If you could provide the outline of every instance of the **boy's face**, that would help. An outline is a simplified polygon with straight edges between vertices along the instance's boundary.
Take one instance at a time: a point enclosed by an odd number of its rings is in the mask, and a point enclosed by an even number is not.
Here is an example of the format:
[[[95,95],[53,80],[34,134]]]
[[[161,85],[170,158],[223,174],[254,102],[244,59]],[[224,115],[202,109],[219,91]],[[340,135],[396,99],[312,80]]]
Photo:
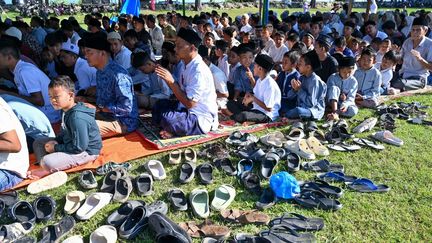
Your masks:
[[[43,52],[42,53],[42,59],[48,62],[50,62],[54,60],[54,58],[53,54],[49,51],[45,51]]]
[[[384,69],[392,68],[395,64],[394,62],[386,58],[383,58],[381,64],[381,70],[386,70]]]
[[[349,26],[345,26],[343,30],[344,36],[351,36],[353,32],[353,28],[352,28]]]
[[[254,76],[261,76],[261,75],[263,71],[262,67],[255,63],[254,66],[253,72]]]
[[[234,51],[230,51],[228,57],[228,63],[232,65],[233,65],[239,62],[240,59],[238,55]]]
[[[111,51],[115,54],[119,53],[121,51],[122,43],[120,40],[116,39],[108,39],[108,41],[110,44]]]
[[[250,35],[243,35],[242,39],[242,43],[249,43],[250,39]]]
[[[56,57],[59,56],[61,48],[61,43],[55,43],[55,44],[51,46],[47,46],[49,51]]]
[[[150,74],[150,73],[154,72],[155,68],[155,64],[153,62],[149,61],[147,62],[143,65],[138,68],[140,71],[146,74]]]
[[[124,41],[124,45],[129,49],[132,50],[137,42],[137,39],[135,38],[129,37],[125,37]]]
[[[300,74],[304,75],[308,73],[312,70],[312,67],[310,65],[306,65],[305,62],[304,58],[302,57],[301,57],[298,64],[298,70]]]
[[[339,68],[339,73],[340,77],[344,80],[348,78],[352,75],[354,71],[354,67],[341,67],[343,68]]]
[[[288,71],[293,71],[291,70],[295,69],[295,67],[296,65],[292,63],[291,62],[289,58],[287,57],[283,57],[282,63],[282,67],[283,71],[287,72]]]
[[[251,52],[248,52],[240,54],[240,62],[242,66],[246,67],[250,67],[250,66],[253,62],[253,58],[254,58],[252,53]]]
[[[205,45],[208,47],[210,47],[214,45],[214,40],[210,37],[205,37],[204,42],[205,40]]]
[[[391,46],[391,43],[387,42],[389,41],[385,41],[381,43],[379,50],[381,53],[385,53],[389,51]]]
[[[277,35],[279,36],[276,36],[274,40],[275,42],[276,47],[279,47],[283,44],[284,40],[284,36],[283,36]]]
[[[311,47],[309,46],[313,45],[313,39],[311,37],[307,36],[305,36],[304,38],[303,36],[303,41],[307,47]]]
[[[261,37],[264,38],[268,39],[270,37],[270,33],[268,29],[269,28],[265,28],[262,30],[262,34]]]
[[[310,29],[312,33],[314,36],[318,36],[321,31],[318,24],[312,24],[311,29]]]
[[[373,67],[373,66],[375,62],[375,58],[373,56],[365,55],[361,55],[360,59],[359,60],[359,64],[362,69],[367,70],[368,70]]]
[[[69,91],[64,88],[65,87],[60,86],[57,86],[53,87],[48,90],[50,99],[52,105],[55,110],[59,110],[68,107],[70,107],[71,103],[74,103],[74,92]]]
[[[61,51],[59,57],[62,62],[63,62],[66,67],[73,67],[75,65],[76,61],[77,58],[72,54],[68,53],[64,51]]]

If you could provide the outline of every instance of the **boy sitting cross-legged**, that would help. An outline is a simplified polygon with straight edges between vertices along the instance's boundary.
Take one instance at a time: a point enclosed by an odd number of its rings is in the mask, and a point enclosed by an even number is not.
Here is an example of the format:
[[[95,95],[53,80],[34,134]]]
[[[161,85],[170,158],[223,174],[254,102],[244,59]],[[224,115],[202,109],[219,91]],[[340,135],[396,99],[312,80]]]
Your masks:
[[[30,177],[42,177],[50,173],[78,166],[94,160],[98,157],[102,146],[102,142],[99,130],[95,120],[95,110],[87,107],[81,102],[75,103],[74,85],[71,79],[67,76],[59,76],[49,83],[49,94],[52,104],[55,109],[63,111],[61,133],[54,138],[47,137],[36,139],[33,145],[34,152],[38,163],[39,161],[42,169],[33,173]]]
[[[372,108],[376,107],[379,104],[378,99],[380,95],[380,86],[382,82],[382,77],[380,71],[374,67],[375,62],[376,58],[376,52],[372,48],[368,47],[362,51],[361,56],[358,62],[359,66],[354,75],[358,83],[358,89],[357,94],[355,100],[357,105],[361,107]]]
[[[269,74],[273,67],[274,63],[271,57],[265,54],[260,54],[255,58],[254,73],[258,78],[258,81],[253,80],[252,85],[253,89],[253,93],[246,93],[241,104],[240,102],[232,103],[228,108],[228,115],[231,115],[232,119],[240,123],[249,122],[260,123],[264,123],[272,121],[278,118],[281,98],[281,92],[276,82]]]
[[[355,98],[357,91],[358,86],[357,81],[352,75],[353,75],[355,63],[355,59],[352,57],[343,57],[338,60],[338,73],[332,74],[329,78],[327,84],[327,103],[330,108],[330,112],[327,116],[327,120],[337,120],[339,116],[352,117],[358,113],[358,109],[355,103]]]
[[[325,107],[326,85],[314,71],[321,69],[321,64],[317,54],[314,50],[308,52],[301,57],[298,65],[298,69],[301,75],[299,80],[291,79],[292,92],[290,92],[287,98],[292,99],[296,99],[296,107],[287,111],[286,118],[293,119],[318,120],[324,116]]]

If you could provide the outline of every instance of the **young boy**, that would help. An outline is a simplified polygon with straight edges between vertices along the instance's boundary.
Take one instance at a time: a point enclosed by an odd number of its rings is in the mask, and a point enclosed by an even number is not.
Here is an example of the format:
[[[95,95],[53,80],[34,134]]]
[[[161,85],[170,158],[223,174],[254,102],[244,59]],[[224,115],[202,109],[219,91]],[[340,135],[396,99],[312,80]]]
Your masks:
[[[62,125],[61,133],[55,138],[44,137],[36,139],[33,145],[34,151],[37,161],[42,167],[42,169],[33,173],[31,177],[41,177],[54,172],[67,169],[84,164],[97,158],[102,147],[102,142],[99,130],[95,120],[95,110],[87,107],[82,103],[75,103],[75,89],[74,84],[68,76],[59,76],[51,81],[49,85],[49,93],[52,104],[55,109],[63,111]]]
[[[228,54],[228,63],[231,65],[229,66],[230,70],[229,75],[227,81],[227,85],[229,93],[229,99],[232,99],[234,95],[235,92],[234,89],[235,80],[233,79],[234,73],[235,73],[237,68],[241,66],[240,62],[240,58],[238,54],[238,48],[239,47],[235,46],[231,48]]]
[[[390,87],[390,83],[393,78],[393,72],[396,65],[398,61],[398,59],[395,52],[391,50],[384,54],[384,55],[379,69],[382,77],[382,83],[380,89],[380,94],[383,95],[394,94],[394,89]]]
[[[226,41],[222,40],[218,40],[215,42],[216,50],[215,54],[217,58],[217,64],[218,68],[222,70],[228,78],[230,72],[229,68],[227,51],[228,47],[228,43]]]
[[[219,109],[226,109],[226,105],[229,94],[229,92],[227,86],[227,78],[223,72],[223,71],[218,68],[217,66],[212,63],[211,62],[208,52],[208,48],[204,46],[200,46],[198,49],[198,53],[202,58],[204,62],[208,65],[212,74],[215,88],[217,97],[216,101]]]
[[[336,120],[341,116],[350,118],[354,116],[358,113],[358,109],[355,103],[355,97],[357,92],[358,84],[356,79],[352,76],[354,72],[355,63],[355,59],[352,57],[343,57],[338,60],[339,67],[338,68],[338,73],[335,73],[330,76],[327,83],[327,103],[330,108],[330,112],[327,116],[327,120]]]
[[[279,116],[284,117],[287,111],[294,108],[296,103],[296,99],[288,99],[288,93],[292,90],[291,83],[292,79],[299,80],[300,74],[296,69],[298,62],[300,58],[300,53],[293,51],[289,51],[284,54],[282,61],[282,73],[281,71],[276,80],[279,87],[281,91],[281,107],[279,111]]]
[[[391,40],[387,38],[383,40],[380,45],[379,48],[378,53],[377,51],[376,62],[375,66],[378,70],[379,69],[384,55],[389,51],[391,50],[392,44]]]
[[[282,63],[282,60],[284,55],[288,50],[284,43],[284,33],[280,31],[279,31],[274,34],[274,43],[276,43],[272,46],[270,48],[268,52],[269,56],[272,57],[272,58],[276,65],[278,65]]]
[[[299,72],[302,76],[297,80],[293,79],[291,82],[292,89],[289,93],[287,98],[292,99],[297,99],[297,107],[287,111],[286,117],[290,119],[319,120],[324,116],[325,107],[326,85],[319,76],[315,74],[315,70],[321,69],[321,65],[316,51],[309,51],[300,58],[298,65]]]
[[[259,79],[255,82],[255,78],[251,81],[253,89],[253,95],[251,92],[247,92],[241,103],[240,102],[234,103],[229,103],[228,110],[228,115],[231,115],[232,119],[240,123],[248,122],[263,123],[273,121],[278,118],[279,114],[278,114],[280,106],[281,93],[277,84],[273,78],[271,78],[269,74],[275,64],[270,56],[264,54],[260,54],[255,58],[254,73]]]
[[[347,43],[345,37],[340,37],[336,39],[335,40],[333,44],[336,47],[332,48],[329,52],[331,56],[332,55],[336,53],[340,53],[344,55],[345,56],[354,57],[354,55],[352,51],[348,48],[347,47]]]
[[[133,55],[132,66],[143,73],[148,75],[148,79],[144,80],[140,88],[135,90],[135,94],[137,98],[137,103],[140,108],[151,109],[157,101],[164,99],[169,99],[171,92],[168,86],[162,79],[157,76],[155,72],[156,64],[154,60],[152,60],[148,54],[144,52],[138,52]]]
[[[358,89],[357,94],[355,100],[357,105],[361,107],[374,108],[379,104],[378,100],[380,93],[379,89],[382,82],[382,77],[380,71],[374,67],[376,56],[376,52],[372,48],[368,47],[362,51],[359,61],[358,60],[359,66],[355,72],[354,76],[357,80],[358,84]]]
[[[235,91],[233,99],[235,101],[246,94],[252,92],[253,88],[251,85],[252,80],[254,79],[253,70],[254,66],[253,65],[254,57],[253,50],[249,48],[246,44],[241,44],[238,48],[238,53],[240,58],[240,62],[241,66],[236,69],[233,75],[234,85],[234,89]]]

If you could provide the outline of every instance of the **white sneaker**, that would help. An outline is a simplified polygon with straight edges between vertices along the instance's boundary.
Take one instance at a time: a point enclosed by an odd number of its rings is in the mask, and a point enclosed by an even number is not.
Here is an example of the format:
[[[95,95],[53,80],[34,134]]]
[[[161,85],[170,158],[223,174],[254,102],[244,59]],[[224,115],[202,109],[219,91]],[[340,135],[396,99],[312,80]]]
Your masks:
[[[101,209],[107,205],[108,205],[111,200],[113,196],[113,194],[109,193],[96,192],[88,196],[88,197],[84,203],[78,210],[76,214],[77,219],[82,220],[87,220],[91,218],[93,216]]]
[[[117,232],[116,228],[110,225],[103,225],[95,230],[95,231],[91,233],[89,242],[92,243],[115,243],[117,240]]]

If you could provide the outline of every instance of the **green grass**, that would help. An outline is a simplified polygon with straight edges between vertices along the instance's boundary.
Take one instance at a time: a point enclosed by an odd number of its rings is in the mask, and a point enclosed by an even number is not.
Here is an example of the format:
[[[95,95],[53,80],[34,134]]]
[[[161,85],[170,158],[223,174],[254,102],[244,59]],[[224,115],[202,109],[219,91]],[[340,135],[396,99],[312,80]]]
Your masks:
[[[388,184],[393,189],[387,194],[364,194],[347,191],[340,200],[343,205],[342,210],[335,212],[330,212],[318,210],[307,210],[286,202],[280,203],[264,211],[272,217],[278,216],[286,212],[296,212],[304,215],[324,218],[326,226],[322,231],[315,233],[319,242],[329,241],[344,242],[432,242],[432,213],[430,206],[432,195],[430,188],[430,180],[432,172],[432,162],[430,158],[430,153],[432,130],[428,127],[410,124],[402,120],[397,120],[397,127],[395,135],[404,140],[405,145],[401,147],[386,146],[386,150],[379,152],[368,149],[363,149],[354,153],[332,152],[328,159],[333,162],[343,164],[347,174],[369,178],[378,183]],[[158,159],[164,163],[168,176],[166,180],[155,182],[155,194],[149,197],[140,197],[133,193],[129,199],[141,199],[148,203],[158,199],[167,202],[166,193],[170,188],[179,187],[188,193],[197,187],[206,188],[210,193],[210,200],[213,196],[213,189],[222,184],[230,184],[235,186],[238,194],[230,208],[252,209],[258,197],[250,194],[242,188],[234,177],[226,176],[216,170],[214,175],[215,179],[213,184],[206,186],[199,185],[198,180],[194,179],[190,184],[181,185],[176,181],[179,173],[179,165],[168,165],[167,160],[167,152],[132,161],[133,169],[130,174],[134,177],[144,171],[139,166],[151,159]],[[106,218],[121,204],[117,203],[112,203],[88,221],[78,223],[74,229],[68,236],[80,234],[87,239],[93,230],[106,223]],[[70,190],[82,190],[77,181],[78,174],[70,174],[67,184],[59,188],[42,193],[53,196],[58,205],[55,218],[51,223],[59,220],[62,216],[62,209],[64,205],[64,197]],[[211,220],[216,223],[229,226],[233,234],[240,232],[256,233],[266,228],[249,225],[245,226],[231,224],[221,221],[216,211],[211,213]],[[168,216],[176,222],[191,220],[203,221],[185,212],[177,212],[169,210]],[[432,105],[432,95],[420,95],[413,97],[406,97],[399,100],[404,102],[418,101],[423,104]],[[133,242],[150,242],[153,236],[151,232],[145,231]],[[314,173],[300,171],[294,175],[299,180],[308,180],[314,177]],[[361,110],[355,120],[361,120],[374,114],[369,110]],[[40,237],[40,230],[50,223],[38,223],[31,235]],[[20,190],[20,198],[24,200],[32,200],[36,197],[28,195],[24,190]],[[276,129],[271,129],[255,134],[259,136],[265,134]],[[283,163],[280,163],[276,171],[284,170]],[[203,145],[199,145],[192,148],[199,150]],[[102,177],[98,176],[99,186],[102,182]],[[201,163],[207,160],[200,158],[197,163]],[[284,131],[289,127],[277,128]],[[232,157],[233,161],[237,162],[238,158]],[[85,193],[88,194],[97,190],[92,190]],[[262,186],[267,187],[267,180]]]

